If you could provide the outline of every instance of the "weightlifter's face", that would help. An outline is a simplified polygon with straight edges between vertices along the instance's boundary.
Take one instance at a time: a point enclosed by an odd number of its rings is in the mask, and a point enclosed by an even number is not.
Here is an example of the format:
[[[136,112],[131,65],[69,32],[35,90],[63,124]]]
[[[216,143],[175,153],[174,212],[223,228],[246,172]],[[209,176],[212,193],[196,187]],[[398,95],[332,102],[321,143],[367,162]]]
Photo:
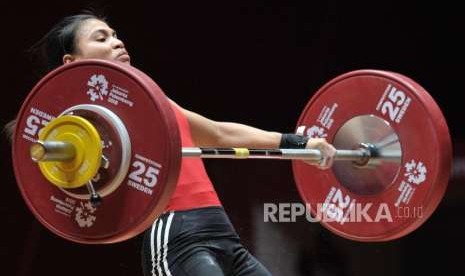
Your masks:
[[[109,27],[106,23],[95,19],[89,19],[82,22],[76,33],[76,37],[75,41],[76,45],[76,53],[69,55],[65,55],[62,62],[66,63],[77,60],[94,58],[97,59],[114,60],[130,64],[130,57],[122,41],[118,39],[114,30]]]

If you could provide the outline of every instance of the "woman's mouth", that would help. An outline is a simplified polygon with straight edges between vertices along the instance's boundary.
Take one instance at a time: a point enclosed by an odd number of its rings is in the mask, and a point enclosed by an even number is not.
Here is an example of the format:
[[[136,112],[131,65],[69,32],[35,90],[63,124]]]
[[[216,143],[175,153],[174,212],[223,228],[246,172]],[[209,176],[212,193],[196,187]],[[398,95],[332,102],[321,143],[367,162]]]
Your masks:
[[[129,63],[130,61],[130,57],[128,53],[127,52],[123,52],[119,54],[116,58],[118,60],[122,62],[126,62]]]

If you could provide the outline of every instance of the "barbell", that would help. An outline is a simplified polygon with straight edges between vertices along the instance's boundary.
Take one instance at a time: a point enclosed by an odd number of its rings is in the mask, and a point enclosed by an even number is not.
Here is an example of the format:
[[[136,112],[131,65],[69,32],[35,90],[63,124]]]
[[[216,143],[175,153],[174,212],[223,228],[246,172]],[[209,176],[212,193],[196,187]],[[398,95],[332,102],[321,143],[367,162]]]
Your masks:
[[[182,158],[227,158],[292,159],[294,176],[300,196],[314,215],[322,215],[321,224],[336,234],[358,241],[384,241],[399,238],[415,230],[433,213],[443,196],[448,182],[452,160],[451,142],[446,122],[438,106],[429,94],[416,82],[398,73],[376,70],[358,70],[344,74],[325,84],[311,99],[298,120],[296,131],[302,135],[325,138],[338,149],[333,167],[328,170],[321,170],[300,160],[319,162],[321,155],[317,149],[266,149],[182,147],[176,116],[172,106],[156,83],[142,72],[131,66],[103,60],[85,60],[64,65],[45,76],[31,91],[20,110],[13,142],[13,160],[16,179],[23,198],[37,219],[46,227],[59,236],[80,243],[112,243],[127,240],[147,229],[156,218],[162,214],[175,188]],[[422,216],[404,217],[395,215],[398,208],[422,209]]]

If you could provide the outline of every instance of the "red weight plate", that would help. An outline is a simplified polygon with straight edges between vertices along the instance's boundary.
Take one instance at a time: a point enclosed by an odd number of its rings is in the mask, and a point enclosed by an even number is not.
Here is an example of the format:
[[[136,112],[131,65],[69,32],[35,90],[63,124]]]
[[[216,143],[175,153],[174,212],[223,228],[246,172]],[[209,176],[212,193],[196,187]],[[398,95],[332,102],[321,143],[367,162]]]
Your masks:
[[[59,236],[80,243],[112,243],[126,240],[140,233],[149,227],[155,218],[163,212],[175,188],[181,160],[181,145],[175,116],[165,95],[157,85],[146,76],[142,77],[140,71],[128,65],[100,60],[87,60],[68,64],[55,70],[42,79],[33,89],[20,110],[13,146],[13,159],[16,178],[24,200],[40,222]],[[30,160],[29,149],[32,142],[36,140],[39,129],[49,121],[69,108],[83,104],[97,105],[109,109],[119,117],[128,131],[131,143],[131,159],[128,173],[117,189],[103,198],[101,205],[95,208],[90,205],[88,201],[72,195],[74,191],[66,192],[47,182],[34,162]],[[110,167],[109,174],[114,174],[114,168]],[[119,163],[110,161],[110,166]],[[113,160],[118,158],[116,153]]]
[[[358,241],[385,241],[399,238],[413,231],[428,219],[442,199],[448,182],[452,159],[451,143],[447,125],[441,111],[430,95],[419,85],[411,79],[396,73],[372,70],[359,70],[342,75],[325,84],[312,98],[306,107],[299,120],[298,126],[306,126],[306,135],[324,137],[330,142],[347,147],[337,149],[352,149],[358,147],[353,141],[363,142],[377,136],[384,138],[376,146],[387,145],[393,141],[400,145],[401,155],[397,163],[374,164],[371,168],[358,168],[349,161],[336,161],[332,169],[321,170],[298,161],[293,161],[294,175],[300,195],[309,206],[313,215],[317,217],[326,228],[341,236]]]

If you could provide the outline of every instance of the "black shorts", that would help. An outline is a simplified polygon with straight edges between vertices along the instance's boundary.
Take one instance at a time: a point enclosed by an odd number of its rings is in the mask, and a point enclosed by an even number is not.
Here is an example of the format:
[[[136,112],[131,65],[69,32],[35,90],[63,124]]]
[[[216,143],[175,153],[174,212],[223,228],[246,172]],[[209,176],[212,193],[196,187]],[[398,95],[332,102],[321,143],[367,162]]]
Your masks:
[[[191,276],[196,275],[202,276],[217,275],[271,275],[240,243],[239,238],[222,207],[209,207],[183,211],[172,211],[161,215],[145,233],[142,250],[142,265],[145,276],[155,276],[168,275],[176,276],[187,275]]]

